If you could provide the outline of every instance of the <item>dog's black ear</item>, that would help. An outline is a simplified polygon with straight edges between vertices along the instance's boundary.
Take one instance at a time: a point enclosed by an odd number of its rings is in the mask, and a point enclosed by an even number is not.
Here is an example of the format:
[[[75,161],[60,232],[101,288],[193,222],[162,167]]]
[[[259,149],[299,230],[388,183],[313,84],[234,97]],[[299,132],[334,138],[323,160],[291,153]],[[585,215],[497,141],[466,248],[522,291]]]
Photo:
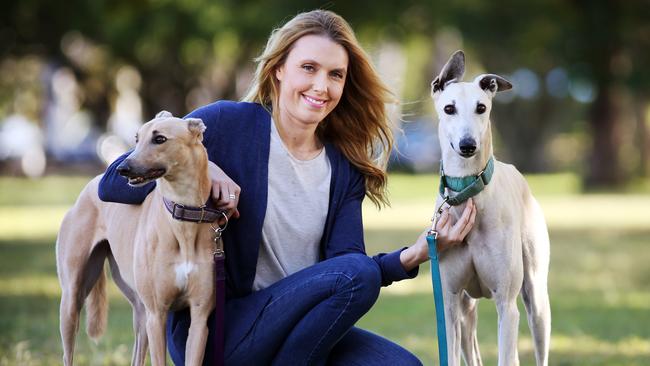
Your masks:
[[[172,113],[164,110],[156,114],[155,118],[168,118],[173,117]]]
[[[481,89],[493,94],[497,92],[506,91],[512,89],[512,85],[509,81],[502,77],[498,75],[492,74],[483,74],[476,77],[474,81],[478,84]]]
[[[187,118],[186,120],[188,124],[188,130],[200,140],[198,141],[202,141],[203,133],[206,129],[206,127],[202,120],[198,118]]]
[[[432,95],[444,89],[448,83],[462,80],[465,70],[465,56],[463,50],[455,51],[442,69],[440,73],[433,81],[431,85],[431,91]]]

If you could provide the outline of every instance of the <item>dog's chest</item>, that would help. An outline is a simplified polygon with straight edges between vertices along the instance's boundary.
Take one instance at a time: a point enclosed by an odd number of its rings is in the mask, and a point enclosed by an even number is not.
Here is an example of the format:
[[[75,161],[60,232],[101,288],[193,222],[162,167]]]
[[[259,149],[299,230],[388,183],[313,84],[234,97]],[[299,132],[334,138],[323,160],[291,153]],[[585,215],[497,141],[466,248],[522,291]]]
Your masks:
[[[191,261],[187,261],[185,262],[178,263],[174,266],[175,280],[175,284],[176,288],[182,292],[186,290],[191,274],[197,270],[197,264]]]
[[[477,206],[477,214],[475,224],[462,245],[449,251],[448,255],[442,256],[443,269],[447,278],[447,282],[454,292],[465,290],[474,298],[484,297],[488,298],[492,297],[493,291],[501,287],[503,283],[521,264],[517,258],[521,258],[521,248],[520,221],[512,211],[501,210],[498,206],[488,206],[489,200],[481,199],[486,197],[477,197],[475,201]],[[456,207],[453,213],[457,221],[462,213],[463,207]]]
[[[180,305],[184,304],[186,299],[195,295],[204,288],[206,283],[210,284],[213,277],[213,260],[214,242],[209,235],[200,231],[194,226],[188,226],[192,230],[182,230],[177,223],[173,225],[149,230],[147,234],[142,236],[136,243],[134,269],[137,273],[137,281],[140,285],[148,283],[157,283],[161,285],[156,287],[157,297]]]

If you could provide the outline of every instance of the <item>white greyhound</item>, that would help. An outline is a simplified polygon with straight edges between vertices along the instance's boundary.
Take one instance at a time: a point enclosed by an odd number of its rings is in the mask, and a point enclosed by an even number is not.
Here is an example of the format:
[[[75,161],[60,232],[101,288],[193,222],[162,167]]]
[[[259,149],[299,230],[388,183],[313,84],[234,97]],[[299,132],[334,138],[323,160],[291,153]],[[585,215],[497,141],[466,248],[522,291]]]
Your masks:
[[[456,246],[442,253],[440,257],[440,265],[444,298],[449,360],[449,365],[460,365],[461,351],[467,365],[482,365],[476,336],[477,316],[477,299],[483,297],[495,299],[498,316],[498,366],[519,365],[517,346],[519,315],[516,297],[521,294],[526,310],[534,344],[537,365],[547,365],[551,330],[551,316],[547,285],[550,249],[548,234],[543,214],[523,177],[514,166],[493,160],[493,153],[490,114],[493,98],[497,92],[511,89],[512,85],[501,76],[490,74],[479,75],[471,82],[462,82],[466,60],[462,51],[456,51],[432,83],[432,95],[439,120],[439,138],[441,147],[444,185],[437,204],[442,205],[443,197],[458,198],[463,187],[449,187],[455,183],[462,183],[457,177],[465,177],[466,183],[482,180],[478,185],[489,182],[473,199],[477,210],[475,225],[466,238],[466,245]],[[453,202],[450,212],[457,219],[465,208],[465,203]]]

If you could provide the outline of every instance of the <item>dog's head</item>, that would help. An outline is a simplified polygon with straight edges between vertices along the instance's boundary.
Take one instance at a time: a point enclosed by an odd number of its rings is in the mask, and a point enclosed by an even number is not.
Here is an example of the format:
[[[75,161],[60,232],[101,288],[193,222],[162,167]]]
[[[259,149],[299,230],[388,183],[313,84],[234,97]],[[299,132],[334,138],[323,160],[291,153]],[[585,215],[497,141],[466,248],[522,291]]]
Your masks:
[[[202,143],[203,133],[206,127],[201,119],[192,118],[182,119],[173,116],[168,111],[162,111],[152,120],[144,124],[139,130],[136,136],[136,145],[134,150],[117,168],[118,173],[128,179],[130,186],[140,186],[161,177],[172,178],[177,171],[188,165],[193,160],[206,154]]]
[[[489,117],[493,98],[497,92],[505,91],[512,88],[512,84],[502,77],[494,74],[483,74],[478,76],[471,82],[461,82],[465,69],[465,57],[463,51],[456,51],[447,62],[438,76],[433,80],[431,92],[439,119],[439,135],[441,146],[443,150],[449,147],[460,156],[467,159],[474,157],[481,149],[481,143],[490,126]]]

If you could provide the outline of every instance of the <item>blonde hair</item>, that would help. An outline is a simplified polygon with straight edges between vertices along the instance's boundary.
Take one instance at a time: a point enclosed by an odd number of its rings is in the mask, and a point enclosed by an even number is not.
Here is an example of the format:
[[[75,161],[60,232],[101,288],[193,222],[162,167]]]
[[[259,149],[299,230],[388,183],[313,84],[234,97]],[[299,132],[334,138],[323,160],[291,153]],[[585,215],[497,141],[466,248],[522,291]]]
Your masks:
[[[340,16],[330,11],[316,10],[299,14],[281,27],[273,31],[262,54],[256,60],[258,64],[253,81],[244,101],[257,102],[274,113],[278,112],[279,83],[275,76],[275,70],[283,65],[295,42],[302,37],[308,35],[323,35],[340,45],[347,51],[349,61],[346,81],[340,101],[334,110],[319,124],[316,133],[321,141],[328,141],[335,145],[344,155],[361,173],[365,180],[366,194],[378,208],[389,203],[386,194],[387,179],[386,166],[389,154],[393,146],[393,137],[386,109],[386,103],[396,103],[396,99],[380,78],[369,57],[360,46],[350,25]]]

